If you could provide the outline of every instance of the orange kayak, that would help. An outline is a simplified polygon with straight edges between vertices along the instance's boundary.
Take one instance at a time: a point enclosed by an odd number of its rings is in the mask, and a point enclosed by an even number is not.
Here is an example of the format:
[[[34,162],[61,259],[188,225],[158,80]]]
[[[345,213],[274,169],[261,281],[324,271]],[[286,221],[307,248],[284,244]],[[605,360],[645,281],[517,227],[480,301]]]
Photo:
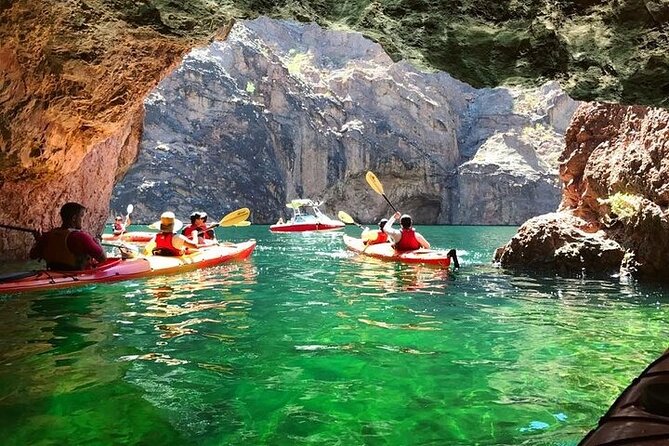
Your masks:
[[[118,241],[134,243],[146,243],[150,241],[156,234],[156,232],[150,232],[135,231],[131,232],[126,232],[120,235],[108,234],[102,234],[102,241]]]
[[[113,282],[159,275],[179,273],[218,265],[226,262],[245,259],[250,256],[256,245],[255,239],[240,243],[215,245],[201,249],[191,254],[175,257],[150,255],[127,259],[115,258],[110,258],[93,269],[80,271],[62,271],[40,270],[8,274],[0,277],[0,293],[7,293],[54,289],[108,282]]]
[[[349,250],[371,257],[387,261],[391,261],[407,263],[433,265],[443,268],[448,268],[450,264],[451,260],[448,256],[447,251],[425,249],[421,249],[405,252],[397,251],[392,247],[391,243],[383,243],[366,246],[361,239],[344,235],[343,240]]]

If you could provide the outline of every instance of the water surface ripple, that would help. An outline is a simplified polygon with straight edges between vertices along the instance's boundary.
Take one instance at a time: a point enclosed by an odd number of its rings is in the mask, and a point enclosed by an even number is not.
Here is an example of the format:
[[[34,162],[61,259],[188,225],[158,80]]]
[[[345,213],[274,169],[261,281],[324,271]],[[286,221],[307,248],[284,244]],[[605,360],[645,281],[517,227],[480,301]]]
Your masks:
[[[335,445],[575,445],[637,374],[666,348],[668,289],[587,278],[567,279],[544,275],[514,274],[491,266],[492,251],[513,236],[515,227],[423,227],[419,229],[438,248],[458,247],[463,267],[456,273],[426,267],[388,263],[359,257],[346,251],[339,234],[272,235],[265,226],[220,229],[219,237],[235,241],[256,237],[259,246],[249,261],[176,276],[162,277],[46,293],[0,296],[0,433],[4,445],[52,444]]]

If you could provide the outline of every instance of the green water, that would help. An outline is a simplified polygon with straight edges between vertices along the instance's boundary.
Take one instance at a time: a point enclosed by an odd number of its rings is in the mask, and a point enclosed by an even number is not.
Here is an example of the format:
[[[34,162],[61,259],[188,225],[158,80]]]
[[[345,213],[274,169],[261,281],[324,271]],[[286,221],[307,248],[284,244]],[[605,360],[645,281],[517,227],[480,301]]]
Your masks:
[[[56,292],[0,296],[0,443],[7,445],[93,445],[98,444],[205,445],[574,445],[592,428],[621,390],[667,347],[669,290],[600,280],[529,276],[505,272],[489,265],[492,252],[515,233],[514,228],[482,227],[420,227],[421,232],[438,248],[458,247],[463,267],[456,273],[361,259],[345,251],[340,234],[272,235],[265,225],[219,230],[219,237],[237,241],[256,237],[259,245],[249,261],[186,274]]]

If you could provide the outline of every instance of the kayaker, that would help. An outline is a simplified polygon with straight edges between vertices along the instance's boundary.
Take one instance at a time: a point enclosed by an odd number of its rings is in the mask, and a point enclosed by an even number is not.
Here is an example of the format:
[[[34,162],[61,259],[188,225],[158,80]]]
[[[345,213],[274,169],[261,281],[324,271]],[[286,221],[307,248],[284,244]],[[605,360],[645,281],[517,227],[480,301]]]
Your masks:
[[[86,232],[81,230],[83,217],[86,209],[83,205],[75,202],[68,202],[61,207],[60,214],[62,225],[45,233],[39,237],[30,252],[30,259],[44,259],[48,270],[73,271],[92,268],[95,264],[105,261],[107,257],[102,247],[93,236]]]
[[[169,256],[180,256],[188,253],[193,250],[197,250],[198,245],[191,240],[180,234],[174,234],[175,216],[173,212],[168,211],[161,214],[160,221],[160,231],[146,246],[145,251],[154,255]]]
[[[200,243],[202,243],[207,239],[213,239],[213,230],[209,230],[206,224],[207,213],[202,212],[193,212],[190,216],[191,224],[185,227],[182,231],[182,235],[194,241],[196,240]],[[197,238],[193,237],[195,232],[197,234]]]
[[[130,218],[128,217],[127,216],[126,221],[127,222],[123,223],[123,217],[121,216],[116,216],[113,225],[113,235],[119,235],[123,233],[128,225],[130,225]]]
[[[378,230],[371,231],[365,228],[361,237],[365,245],[371,245],[388,242],[388,235],[382,230],[388,221],[388,219],[382,218],[378,223]]]
[[[385,232],[394,243],[395,249],[399,251],[409,251],[416,250],[420,248],[430,249],[430,245],[425,238],[412,227],[412,220],[408,213],[400,216],[400,212],[396,212],[383,227],[381,231]],[[392,229],[392,225],[399,217],[401,228],[400,230]]]

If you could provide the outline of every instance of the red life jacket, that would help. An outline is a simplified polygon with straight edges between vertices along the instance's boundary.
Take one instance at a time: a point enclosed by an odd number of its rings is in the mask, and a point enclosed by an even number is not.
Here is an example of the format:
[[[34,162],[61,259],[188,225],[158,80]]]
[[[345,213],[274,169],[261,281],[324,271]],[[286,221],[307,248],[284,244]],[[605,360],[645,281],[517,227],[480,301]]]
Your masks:
[[[44,234],[45,239],[43,251],[40,256],[46,261],[47,268],[59,270],[79,270],[83,268],[85,263],[86,258],[76,256],[67,246],[67,240],[70,234],[74,230],[61,228],[56,228]]]
[[[190,239],[192,237],[192,233],[197,227],[193,224],[191,224],[187,226],[182,230],[182,235]]]
[[[155,236],[155,242],[156,246],[153,250],[153,255],[172,256],[180,256],[184,254],[182,250],[175,248],[172,244],[172,239],[175,234],[169,233],[160,233]]]
[[[401,237],[400,241],[395,244],[395,249],[399,251],[408,251],[415,250],[421,248],[421,244],[417,239],[415,235],[415,230],[412,228],[407,229],[401,228]]]
[[[192,238],[193,231],[198,230],[199,233],[198,236],[201,239],[213,239],[213,230],[207,228],[206,224],[199,226],[195,226],[194,224],[190,224],[183,229],[182,234],[188,238]]]
[[[372,240],[367,243],[368,245],[372,245],[387,242],[388,240],[388,235],[384,232],[378,229],[376,239]]]

